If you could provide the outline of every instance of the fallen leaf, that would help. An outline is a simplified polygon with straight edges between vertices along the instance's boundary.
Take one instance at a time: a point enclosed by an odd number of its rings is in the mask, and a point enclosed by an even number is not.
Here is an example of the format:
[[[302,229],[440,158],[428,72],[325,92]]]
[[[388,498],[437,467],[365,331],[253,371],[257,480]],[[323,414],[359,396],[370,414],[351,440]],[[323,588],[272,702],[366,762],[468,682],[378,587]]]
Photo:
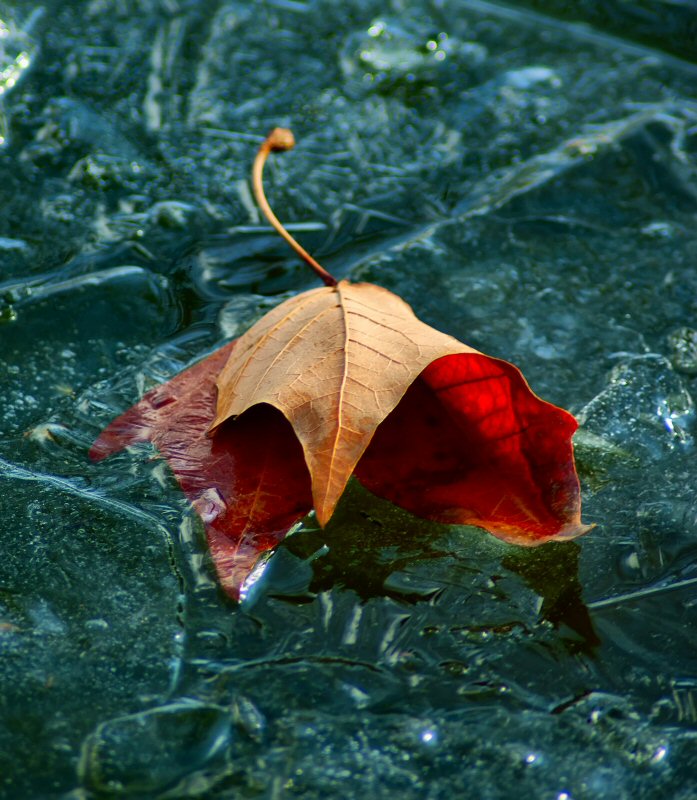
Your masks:
[[[267,403],[277,408],[289,420],[301,444],[312,481],[314,506],[320,526],[326,525],[351,475],[380,423],[393,411],[411,384],[426,367],[442,355],[476,351],[419,321],[404,300],[375,284],[340,282],[337,286],[315,289],[291,298],[270,312],[239,339],[218,379],[217,413],[211,430],[258,404]]]
[[[151,392],[103,431],[89,453],[96,460],[136,441],[150,440],[160,451],[205,525],[211,553],[223,588],[235,598],[259,554],[274,547],[294,523],[314,507],[320,526],[327,524],[352,473],[370,490],[419,516],[437,521],[480,526],[501,539],[528,546],[577,536],[589,529],[580,519],[580,495],[571,439],[578,424],[569,413],[540,399],[530,389],[519,370],[507,362],[487,356],[419,321],[407,304],[393,293],[372,284],[337,282],[287,234],[269,208],[260,186],[263,163],[268,152],[293,145],[274,138],[277,129],[265,142],[255,163],[255,190],[260,204],[272,223],[328,285],[288,299],[261,319],[243,336]]]
[[[276,546],[295,522],[309,511],[312,503],[309,481],[300,446],[290,427],[281,414],[268,406],[257,407],[236,424],[223,426],[214,438],[207,437],[206,432],[214,416],[216,396],[215,381],[235,342],[218,349],[210,356],[145,394],[141,400],[104,429],[89,451],[90,459],[97,461],[138,442],[151,442],[166,459],[173,474],[205,527],[208,544],[222,588],[236,599],[241,585],[262,553]]]
[[[505,540],[528,546],[578,536],[588,529],[580,521],[579,486],[574,467],[571,438],[577,423],[568,413],[535,397],[515,366],[471,351],[437,358],[416,377],[401,399],[376,430],[354,472],[365,488],[421,517],[443,522],[476,525]],[[96,461],[137,442],[149,441],[159,450],[205,527],[210,550],[222,588],[234,599],[260,554],[277,546],[292,525],[313,509],[310,475],[300,443],[289,421],[268,403],[256,404],[235,420],[219,424],[213,437],[206,435],[215,417],[216,396],[215,383],[228,358],[234,356],[239,343],[230,343],[146,395],[102,432],[89,452]]]

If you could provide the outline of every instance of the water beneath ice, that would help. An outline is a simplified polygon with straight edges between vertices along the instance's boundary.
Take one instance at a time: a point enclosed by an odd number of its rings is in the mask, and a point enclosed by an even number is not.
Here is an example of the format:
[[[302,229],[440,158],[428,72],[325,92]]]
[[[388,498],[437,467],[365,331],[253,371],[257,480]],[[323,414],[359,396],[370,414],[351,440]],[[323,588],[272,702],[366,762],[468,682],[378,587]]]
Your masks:
[[[48,0],[0,3],[0,548],[0,798],[81,800],[104,798],[508,798],[589,800],[697,797],[697,512],[694,399],[697,387],[697,18],[693,1],[563,2],[292,0],[190,2],[186,0]],[[142,394],[250,325],[281,300],[313,285],[312,277],[260,220],[247,183],[250,164],[261,137],[275,124],[293,127],[299,147],[268,164],[268,190],[276,210],[308,248],[337,276],[374,281],[404,296],[422,319],[483,351],[518,363],[536,392],[579,416],[576,451],[590,533],[576,542],[520,551],[476,530],[425,524],[351,486],[335,518],[323,532],[309,519],[275,552],[239,607],[217,589],[199,521],[150,447],[142,446],[93,466],[85,452],[100,428]]]

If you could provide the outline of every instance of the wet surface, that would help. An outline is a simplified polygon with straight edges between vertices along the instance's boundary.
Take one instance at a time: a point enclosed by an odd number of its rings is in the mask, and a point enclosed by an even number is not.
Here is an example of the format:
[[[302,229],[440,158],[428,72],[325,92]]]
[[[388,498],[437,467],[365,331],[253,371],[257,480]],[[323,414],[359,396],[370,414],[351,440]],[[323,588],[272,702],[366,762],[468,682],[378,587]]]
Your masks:
[[[281,0],[258,3],[93,2],[0,5],[0,420],[0,794],[3,798],[384,797],[527,797],[554,800],[692,797],[697,763],[697,514],[694,397],[697,386],[697,69],[688,2],[577,3],[573,16],[558,3],[342,3]],[[576,453],[584,494],[584,520],[598,525],[580,541],[522,552],[476,530],[424,523],[352,486],[326,531],[309,518],[273,555],[238,607],[215,584],[200,524],[150,446],[141,445],[94,466],[85,454],[97,431],[147,391],[235,336],[284,298],[316,284],[259,219],[247,178],[257,144],[275,124],[294,128],[299,147],[269,163],[267,189],[277,213],[336,276],[376,282],[404,296],[423,320],[485,352],[518,363],[536,393],[579,416]]]

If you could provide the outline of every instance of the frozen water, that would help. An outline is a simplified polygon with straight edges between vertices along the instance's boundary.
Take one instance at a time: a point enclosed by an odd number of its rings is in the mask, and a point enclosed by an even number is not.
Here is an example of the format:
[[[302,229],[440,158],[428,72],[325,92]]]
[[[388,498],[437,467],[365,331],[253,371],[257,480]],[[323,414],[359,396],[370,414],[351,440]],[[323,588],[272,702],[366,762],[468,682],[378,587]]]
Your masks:
[[[669,338],[671,349],[672,362],[676,370],[691,376],[697,375],[697,331],[691,328],[683,327],[674,331]]]
[[[604,437],[620,445],[631,443],[632,454],[636,457],[640,448],[645,451],[645,459],[660,459],[665,452],[676,447],[691,451],[692,439],[690,432],[694,419],[694,403],[680,378],[675,374],[666,358],[655,353],[627,358],[620,362],[610,373],[607,387],[579,412],[578,419],[583,429]]]
[[[187,788],[198,792],[209,782],[200,772],[205,767],[210,767],[230,745],[233,720],[230,711],[217,706],[188,701],[184,701],[105,721],[86,739],[82,749],[79,770],[83,783],[96,794],[127,795],[149,794],[156,795],[169,788],[171,796],[188,794]]]
[[[177,607],[181,587],[169,559],[167,533],[158,522],[137,509],[106,502],[75,484],[17,468],[0,461],[1,511],[3,521],[3,557],[0,569],[0,677],[3,723],[0,735],[0,760],[4,797],[50,797],[58,786],[69,787],[74,780],[73,760],[82,740],[103,718],[147,704],[175,680],[179,656]]]
[[[697,106],[693,11],[688,3],[425,2],[298,0],[130,3],[119,0],[48,1],[0,5],[0,509],[0,797],[89,799],[107,797],[487,798],[526,797],[556,800],[692,798],[697,764],[697,504],[695,497]],[[268,164],[268,192],[279,215],[336,276],[374,281],[404,296],[422,319],[484,351],[517,362],[537,393],[576,412],[582,424],[575,442],[587,521],[598,525],[581,541],[521,552],[473,529],[440,527],[414,519],[353,486],[326,531],[307,518],[260,570],[240,607],[228,602],[216,587],[199,522],[152,448],[143,445],[92,466],[85,451],[100,428],[141,395],[246,328],[279,301],[314,284],[312,277],[263,223],[251,200],[247,174],[256,145],[275,124],[294,127],[299,147]],[[220,513],[219,497],[203,498],[205,515]]]

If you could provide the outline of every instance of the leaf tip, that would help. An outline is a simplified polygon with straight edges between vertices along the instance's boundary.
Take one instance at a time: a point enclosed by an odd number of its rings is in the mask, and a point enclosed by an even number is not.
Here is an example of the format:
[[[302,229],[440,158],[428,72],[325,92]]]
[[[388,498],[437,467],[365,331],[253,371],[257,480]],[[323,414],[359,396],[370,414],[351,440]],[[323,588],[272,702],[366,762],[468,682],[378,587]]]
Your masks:
[[[597,526],[597,523],[592,523],[588,524],[584,523],[580,519],[564,524],[554,537],[554,540],[559,541],[569,541],[584,535]]]
[[[100,433],[98,438],[94,440],[88,451],[88,456],[92,462],[99,462],[111,455],[137,442],[147,440],[147,434],[142,427],[134,424],[130,425],[120,417]]]
[[[88,456],[91,461],[97,463],[105,459],[112,452],[111,449],[106,446],[100,437],[92,444],[88,451]]]

